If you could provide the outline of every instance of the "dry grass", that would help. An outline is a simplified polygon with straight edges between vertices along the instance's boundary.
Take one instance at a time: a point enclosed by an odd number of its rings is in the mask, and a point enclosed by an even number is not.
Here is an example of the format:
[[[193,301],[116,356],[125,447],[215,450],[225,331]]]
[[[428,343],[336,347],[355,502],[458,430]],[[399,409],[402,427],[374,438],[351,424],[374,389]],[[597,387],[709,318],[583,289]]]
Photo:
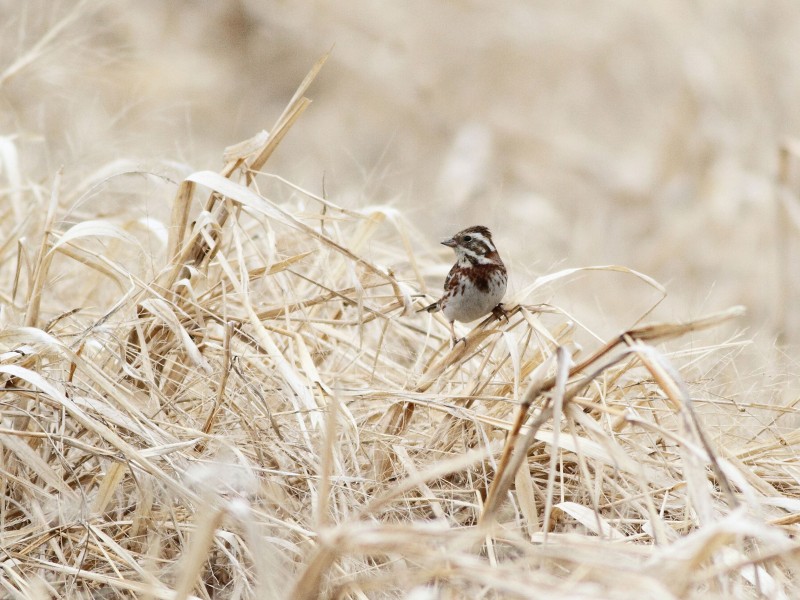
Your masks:
[[[509,321],[483,320],[451,351],[444,321],[415,311],[433,293],[442,261],[418,250],[433,245],[401,211],[385,205],[353,210],[287,181],[271,170],[273,153],[308,107],[307,90],[323,62],[314,67],[271,129],[226,150],[222,172],[196,171],[174,182],[118,163],[77,180],[64,172],[41,181],[20,169],[16,138],[2,138],[2,295],[0,449],[3,594],[13,598],[509,598],[794,598],[797,594],[798,434],[791,426],[796,407],[773,402],[764,388],[742,393],[731,373],[749,340],[735,329],[743,311],[738,307],[679,322],[646,324],[666,290],[649,276],[618,265],[565,269],[537,278],[508,297]],[[656,300],[622,315],[631,328],[606,337],[598,324],[542,297],[566,281],[576,301],[591,306],[598,286],[621,278],[630,284],[617,300],[635,306],[630,286],[651,290]],[[141,214],[136,198],[159,195],[169,199],[158,214]],[[11,79],[42,55],[49,40],[4,72]],[[788,190],[796,152],[785,146],[783,183]],[[783,248],[790,260],[792,229],[787,226]]]

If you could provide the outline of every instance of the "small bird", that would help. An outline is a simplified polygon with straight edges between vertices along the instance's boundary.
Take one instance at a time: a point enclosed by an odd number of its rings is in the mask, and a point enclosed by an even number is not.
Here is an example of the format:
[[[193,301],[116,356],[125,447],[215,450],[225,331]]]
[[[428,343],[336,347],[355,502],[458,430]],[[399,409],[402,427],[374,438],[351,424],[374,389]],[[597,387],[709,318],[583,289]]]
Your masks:
[[[441,244],[453,248],[456,254],[456,261],[446,278],[444,284],[444,294],[439,300],[421,309],[432,313],[442,310],[450,325],[452,348],[461,340],[457,339],[454,328],[454,321],[467,322],[473,321],[491,312],[505,313],[500,303],[504,296],[507,288],[507,270],[494,245],[489,229],[484,226],[473,226],[459,232]]]

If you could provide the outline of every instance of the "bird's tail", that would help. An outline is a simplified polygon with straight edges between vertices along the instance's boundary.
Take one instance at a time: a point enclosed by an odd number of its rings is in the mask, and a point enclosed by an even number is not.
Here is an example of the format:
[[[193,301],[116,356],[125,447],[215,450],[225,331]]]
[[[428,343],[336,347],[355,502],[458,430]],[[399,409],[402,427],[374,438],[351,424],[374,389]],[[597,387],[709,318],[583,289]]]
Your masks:
[[[423,312],[421,311],[431,312],[429,313],[437,312],[441,309],[439,299],[431,304],[422,308],[418,309],[417,312]]]

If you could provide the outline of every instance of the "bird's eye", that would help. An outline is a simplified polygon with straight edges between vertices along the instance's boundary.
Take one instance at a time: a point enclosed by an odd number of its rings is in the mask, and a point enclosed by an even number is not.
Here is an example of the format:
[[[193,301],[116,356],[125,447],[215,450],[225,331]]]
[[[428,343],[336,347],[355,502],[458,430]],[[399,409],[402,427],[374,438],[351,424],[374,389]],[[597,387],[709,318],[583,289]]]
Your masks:
[[[466,235],[464,238],[465,243],[466,242],[468,242],[472,241],[472,237],[470,235]]]

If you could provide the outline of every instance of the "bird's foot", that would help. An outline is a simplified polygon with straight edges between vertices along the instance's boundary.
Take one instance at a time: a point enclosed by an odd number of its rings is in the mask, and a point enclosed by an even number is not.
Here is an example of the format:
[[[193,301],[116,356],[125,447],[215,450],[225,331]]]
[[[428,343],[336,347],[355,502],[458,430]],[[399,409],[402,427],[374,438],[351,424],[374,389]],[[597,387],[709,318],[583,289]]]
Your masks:
[[[450,349],[453,350],[459,343],[463,342],[466,348],[467,342],[466,337],[456,338],[457,337],[452,337],[450,343]]]
[[[500,321],[501,319],[505,319],[508,324],[509,320],[509,313],[504,307],[502,303],[500,303],[492,310],[492,314],[496,320]]]

